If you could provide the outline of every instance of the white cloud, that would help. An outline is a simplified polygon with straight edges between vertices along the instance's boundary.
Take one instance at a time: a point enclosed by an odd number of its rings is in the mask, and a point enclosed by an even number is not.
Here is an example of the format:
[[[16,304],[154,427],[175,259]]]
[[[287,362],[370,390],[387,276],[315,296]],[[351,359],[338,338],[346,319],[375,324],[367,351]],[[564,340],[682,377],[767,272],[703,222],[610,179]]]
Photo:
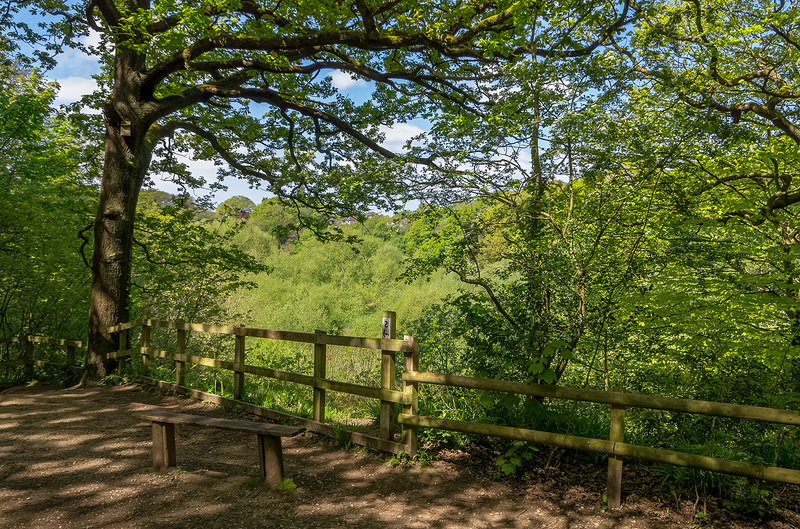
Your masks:
[[[70,77],[88,78],[100,72],[100,68],[99,57],[77,49],[71,49],[56,56],[57,62],[55,68],[50,72],[50,76],[57,79],[64,79]],[[91,31],[89,35],[81,38],[81,43],[88,46],[93,46],[98,47],[101,43],[99,33]]]
[[[531,174],[533,170],[533,160],[532,153],[528,150],[523,150],[518,153],[517,163],[520,165],[521,170],[526,174]]]
[[[329,74],[334,87],[340,90],[345,90],[357,86],[365,86],[368,84],[362,79],[357,79],[352,77],[350,73],[344,72],[339,70],[335,70]]]
[[[73,49],[68,52],[60,54],[57,58],[58,62],[56,66],[49,74],[49,78],[58,82],[60,88],[55,100],[55,105],[62,105],[72,103],[79,100],[83,96],[94,92],[97,88],[97,83],[91,76],[100,72],[98,57],[89,55],[77,49]],[[91,31],[89,35],[81,38],[82,44],[96,46],[100,44],[100,38],[99,33]],[[84,108],[84,112],[96,112],[98,111]]]
[[[263,189],[251,189],[248,181],[232,178],[226,178],[223,183],[229,188],[225,191],[221,190],[216,191],[213,196],[213,201],[218,204],[225,200],[234,196],[246,196],[258,204],[265,198],[270,198],[272,194]],[[219,167],[210,160],[194,159],[191,155],[187,157],[180,156],[181,161],[185,164],[193,176],[205,178],[207,185],[217,181],[217,172]],[[174,182],[170,181],[166,174],[150,174],[156,189],[172,194],[184,193],[184,189]],[[191,189],[189,193],[195,198],[209,195],[209,188]]]
[[[83,37],[80,39],[83,44],[91,46],[98,46],[101,42],[100,33],[94,30],[90,30],[88,35]]]
[[[402,123],[389,127],[381,126],[379,131],[385,135],[385,139],[382,143],[383,146],[393,151],[399,151],[403,149],[407,141],[421,134],[425,134],[424,129],[412,124]]]
[[[68,104],[77,101],[83,96],[91,93],[97,89],[97,84],[94,79],[74,76],[70,76],[65,78],[55,79],[60,87],[55,100],[56,105]]]

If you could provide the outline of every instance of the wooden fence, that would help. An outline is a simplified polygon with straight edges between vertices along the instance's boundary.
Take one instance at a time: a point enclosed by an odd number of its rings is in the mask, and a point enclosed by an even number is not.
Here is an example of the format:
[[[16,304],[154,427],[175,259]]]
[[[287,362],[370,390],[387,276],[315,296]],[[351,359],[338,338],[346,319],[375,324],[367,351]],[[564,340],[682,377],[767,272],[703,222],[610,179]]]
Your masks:
[[[401,389],[396,388],[396,353],[403,353],[405,370],[417,371],[418,343],[413,337],[395,338],[395,312],[384,312],[382,324],[382,339],[328,335],[321,331],[305,333],[258,329],[236,326],[225,326],[145,319],[125,323],[109,328],[110,333],[119,333],[120,348],[108,357],[120,359],[119,369],[121,373],[125,357],[141,357],[140,374],[146,377],[151,356],[175,361],[176,383],[173,389],[178,392],[221,403],[238,405],[250,412],[276,419],[290,419],[310,430],[329,435],[343,436],[353,443],[396,454],[402,451],[416,452],[415,427],[408,427],[403,433],[402,441],[398,442],[394,437],[396,426],[394,415],[395,404],[403,405],[403,413],[416,414],[416,383],[404,383]],[[240,402],[244,392],[244,375],[253,375],[313,387],[312,419],[293,416]],[[326,394],[330,390],[380,400],[380,428],[378,437],[347,430],[336,430],[325,421]],[[268,339],[313,344],[313,376],[247,364],[246,338]],[[380,351],[381,359],[380,388],[327,379],[327,346],[359,348]],[[186,362],[198,365],[233,371],[233,399],[226,399],[185,387]],[[234,362],[187,354],[186,348],[188,331],[234,336]],[[176,351],[159,350],[151,346],[151,328],[175,329],[177,333]],[[140,343],[139,347],[128,347],[125,330],[141,326]]]
[[[76,348],[83,347],[83,342],[74,340],[65,340],[32,335],[21,336],[0,339],[0,344],[23,343],[24,347],[21,357],[15,360],[7,360],[0,363],[0,367],[4,367],[8,368],[18,366],[24,366],[24,376],[31,379],[34,375],[34,366],[42,367],[63,368],[65,363],[67,368],[77,372],[83,369],[76,366]],[[65,348],[65,362],[53,362],[38,360],[34,360],[34,344],[44,344],[55,345]]]
[[[640,408],[752,420],[800,427],[800,411],[788,410],[626,393],[620,387],[610,392],[595,390],[491,380],[419,371],[419,347],[416,338],[406,336],[402,341],[395,338],[395,313],[385,312],[383,316],[382,337],[378,339],[327,335],[321,332],[303,333],[143,319],[110,327],[109,332],[120,333],[120,349],[108,356],[120,360],[120,370],[125,357],[141,358],[141,372],[145,380],[200,399],[231,406],[240,406],[244,411],[278,420],[292,420],[312,431],[347,439],[353,443],[396,454],[403,450],[414,456],[417,450],[417,430],[422,427],[498,437],[607,454],[609,458],[607,499],[609,508],[619,508],[621,501],[622,459],[629,457],[703,470],[800,485],[800,471],[777,467],[764,466],[624,443],[626,408]],[[563,399],[610,405],[610,436],[606,440],[474,422],[450,420],[418,415],[419,384],[430,384],[543,398]],[[313,411],[311,419],[298,417],[241,401],[245,375],[259,376],[313,387]],[[325,422],[325,403],[328,390],[380,400],[380,432],[378,437],[335,428]],[[247,364],[246,338],[280,340],[313,344],[314,367],[312,376]],[[380,388],[347,383],[327,378],[327,346],[352,347],[380,351],[381,358]],[[187,362],[232,371],[234,380],[234,399],[229,399],[184,386]],[[186,354],[187,332],[213,333],[234,336],[234,362]],[[7,366],[26,365],[26,373],[32,374],[33,365],[54,365],[33,359],[33,343],[48,343],[67,347],[67,364],[74,365],[75,347],[82,347],[82,342],[27,336],[2,340],[0,343],[25,342],[25,351],[21,359],[0,363]],[[176,384],[170,384],[147,377],[149,362],[154,356],[175,361]],[[173,329],[177,331],[176,351],[168,351],[151,347],[151,328]],[[141,326],[140,346],[128,347],[126,330]],[[394,437],[393,409],[397,403],[403,406],[396,422],[402,426],[402,436],[399,440]],[[396,353],[403,353],[402,386],[396,387]]]
[[[610,435],[608,440],[598,439],[472,422],[449,420],[404,413],[397,420],[405,426],[434,428],[472,434],[480,434],[607,454],[609,458],[607,492],[608,508],[620,508],[621,498],[622,457],[631,457],[679,466],[793,484],[800,484],[800,470],[765,466],[624,443],[624,420],[626,408],[633,407],[666,411],[683,412],[722,417],[748,419],[794,426],[800,425],[800,411],[788,410],[626,393],[619,387],[611,392],[544,385],[519,383],[433,373],[408,371],[401,374],[405,383],[423,383],[540,397],[564,399],[611,405]]]
[[[123,345],[115,357],[142,355],[144,370],[151,355],[176,361],[177,390],[214,402],[242,406],[247,411],[277,419],[292,419],[311,430],[331,435],[333,430],[325,421],[325,391],[332,390],[381,400],[380,434],[378,438],[352,432],[347,434],[352,442],[394,453],[404,450],[413,456],[417,450],[417,429],[421,427],[492,436],[607,454],[609,458],[607,499],[609,508],[619,508],[621,500],[622,457],[630,457],[698,469],[800,485],[800,471],[759,465],[624,443],[625,410],[632,407],[762,421],[800,427],[800,411],[787,410],[625,393],[620,387],[610,392],[604,391],[492,380],[419,371],[418,344],[414,338],[394,339],[395,313],[384,313],[383,339],[330,336],[319,332],[313,334],[152,320],[141,320],[112,327],[109,332],[118,332],[142,325],[141,346],[132,348]],[[563,399],[609,405],[611,421],[609,440],[597,439],[482,423],[441,419],[418,414],[418,384],[432,384],[545,398]],[[313,386],[313,419],[295,417],[239,401],[245,373]],[[314,375],[310,376],[246,364],[245,337],[285,340],[314,344]],[[381,387],[375,388],[326,379],[326,349],[328,345],[381,350]],[[183,387],[184,362],[231,370],[234,374],[234,399],[226,399]],[[187,355],[185,349],[187,330],[235,335],[234,362]],[[150,327],[177,329],[177,352],[162,351],[150,347]],[[397,443],[392,437],[392,408],[396,402],[404,407],[396,421],[403,427],[402,441]],[[401,391],[395,387],[395,352],[402,352],[404,356]]]

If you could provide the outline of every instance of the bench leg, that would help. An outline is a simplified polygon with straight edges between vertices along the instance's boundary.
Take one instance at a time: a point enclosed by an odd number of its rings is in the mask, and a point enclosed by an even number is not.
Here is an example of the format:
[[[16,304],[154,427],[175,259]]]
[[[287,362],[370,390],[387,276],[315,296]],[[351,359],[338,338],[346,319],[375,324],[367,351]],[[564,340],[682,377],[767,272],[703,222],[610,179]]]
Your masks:
[[[174,424],[169,423],[153,422],[153,461],[155,470],[163,470],[176,465],[176,458]]]
[[[257,434],[258,440],[258,449],[260,470],[262,479],[272,487],[284,479],[284,471],[281,442],[281,437],[265,434]]]

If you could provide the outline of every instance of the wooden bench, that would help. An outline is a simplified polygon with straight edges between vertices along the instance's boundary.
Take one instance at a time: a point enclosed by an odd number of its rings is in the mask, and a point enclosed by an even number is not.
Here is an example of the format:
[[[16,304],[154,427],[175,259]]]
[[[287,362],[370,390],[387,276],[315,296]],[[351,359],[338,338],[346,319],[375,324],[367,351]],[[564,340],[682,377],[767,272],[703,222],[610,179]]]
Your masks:
[[[273,486],[284,479],[284,470],[281,437],[292,437],[302,432],[305,428],[240,420],[223,419],[157,410],[149,410],[132,414],[136,418],[151,421],[153,425],[153,461],[155,470],[163,470],[176,465],[176,458],[174,424],[188,424],[226,429],[257,434],[258,444],[258,457],[262,480]]]

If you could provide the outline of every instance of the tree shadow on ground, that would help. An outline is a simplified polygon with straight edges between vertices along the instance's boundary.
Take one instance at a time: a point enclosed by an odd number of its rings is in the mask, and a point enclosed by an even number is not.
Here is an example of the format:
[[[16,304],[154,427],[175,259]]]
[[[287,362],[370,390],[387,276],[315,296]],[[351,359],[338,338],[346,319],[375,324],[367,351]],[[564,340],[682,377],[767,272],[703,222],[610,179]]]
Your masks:
[[[234,413],[208,404],[133,385],[84,389],[57,389],[33,386],[13,388],[0,393],[0,527],[169,528],[327,528],[332,527],[373,528],[555,528],[654,529],[686,526],[686,521],[644,511],[603,512],[595,476],[587,477],[587,482],[554,491],[537,485],[493,481],[469,465],[454,459],[434,462],[430,467],[403,466],[393,467],[385,463],[385,457],[371,452],[345,450],[310,433],[284,440],[285,469],[298,488],[289,494],[274,491],[257,482],[256,439],[252,434],[188,426],[176,426],[177,468],[161,473],[153,471],[151,426],[132,417],[134,411],[155,405],[175,411],[230,418]]]

